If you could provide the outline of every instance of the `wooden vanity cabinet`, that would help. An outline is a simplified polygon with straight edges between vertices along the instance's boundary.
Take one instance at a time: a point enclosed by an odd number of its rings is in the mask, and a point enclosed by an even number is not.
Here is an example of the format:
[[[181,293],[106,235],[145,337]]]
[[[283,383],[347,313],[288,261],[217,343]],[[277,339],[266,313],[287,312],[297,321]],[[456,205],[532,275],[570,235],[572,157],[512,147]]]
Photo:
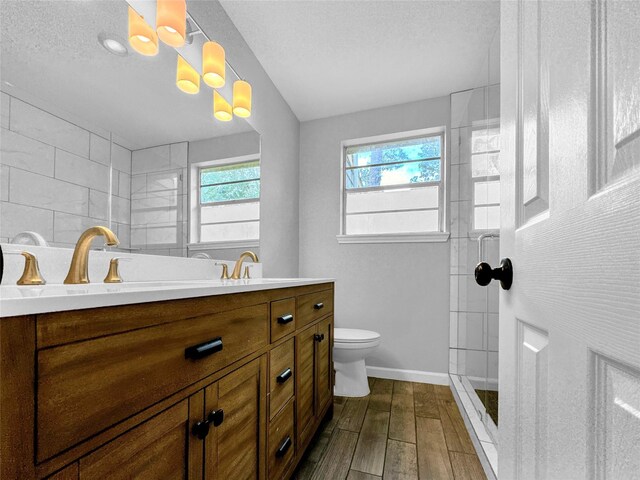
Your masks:
[[[20,317],[0,318],[0,382],[1,404],[0,478],[5,479],[171,479],[234,479],[277,480],[291,477],[309,442],[333,404],[333,283],[300,287],[86,310]],[[223,346],[204,356],[191,356],[187,349],[209,343],[220,337]],[[298,305],[305,305],[306,319],[302,328],[296,321],[278,322],[279,316],[299,316]],[[321,314],[308,312],[314,298],[321,298],[327,307]]]

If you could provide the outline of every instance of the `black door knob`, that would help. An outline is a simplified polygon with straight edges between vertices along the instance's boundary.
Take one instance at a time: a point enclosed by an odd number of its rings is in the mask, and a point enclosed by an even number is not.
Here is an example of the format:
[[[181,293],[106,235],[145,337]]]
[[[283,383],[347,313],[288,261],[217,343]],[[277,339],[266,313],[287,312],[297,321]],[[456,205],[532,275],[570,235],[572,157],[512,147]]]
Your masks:
[[[505,258],[500,261],[500,266],[492,269],[490,265],[484,262],[478,264],[475,269],[475,278],[477,283],[481,286],[488,286],[492,279],[499,280],[501,287],[505,290],[509,290],[512,284],[513,274],[512,264],[509,258]]]

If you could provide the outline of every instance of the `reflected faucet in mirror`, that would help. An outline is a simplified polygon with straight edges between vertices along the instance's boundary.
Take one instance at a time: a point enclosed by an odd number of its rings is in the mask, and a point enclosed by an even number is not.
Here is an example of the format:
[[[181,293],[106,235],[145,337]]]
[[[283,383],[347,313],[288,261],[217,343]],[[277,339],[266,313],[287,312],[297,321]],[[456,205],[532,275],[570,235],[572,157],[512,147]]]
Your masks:
[[[254,252],[250,251],[244,251],[240,256],[236,262],[232,273],[231,278],[235,280],[240,279],[241,270],[244,259],[248,257],[252,259],[254,263],[259,263],[258,256]]]
[[[105,244],[108,246],[116,246],[120,243],[117,237],[109,228],[102,226],[96,226],[88,229],[82,233],[75,247],[69,271],[64,281],[64,284],[85,284],[89,283],[88,272],[88,264],[89,252],[92,241],[97,237],[102,236],[105,238]]]
[[[10,243],[15,244],[28,244],[30,243],[36,246],[48,247],[48,243],[43,236],[36,232],[32,231],[23,231],[14,236]]]

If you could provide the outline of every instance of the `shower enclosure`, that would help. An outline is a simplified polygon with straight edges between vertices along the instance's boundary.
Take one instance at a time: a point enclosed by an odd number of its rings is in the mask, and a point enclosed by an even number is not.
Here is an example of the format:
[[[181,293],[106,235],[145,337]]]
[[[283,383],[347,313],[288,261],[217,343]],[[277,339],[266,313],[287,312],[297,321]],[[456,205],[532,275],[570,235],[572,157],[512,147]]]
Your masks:
[[[483,261],[495,266],[499,261],[500,200],[499,143],[500,139],[499,32],[496,32],[491,47],[483,60],[483,67],[478,77],[477,88],[451,94],[451,122],[450,229],[451,233],[450,308],[450,375],[454,392],[485,454],[483,464],[491,466],[489,471],[497,472],[497,452],[496,448],[499,419],[498,350],[498,283],[493,281],[488,287],[477,286],[474,276],[475,265]]]

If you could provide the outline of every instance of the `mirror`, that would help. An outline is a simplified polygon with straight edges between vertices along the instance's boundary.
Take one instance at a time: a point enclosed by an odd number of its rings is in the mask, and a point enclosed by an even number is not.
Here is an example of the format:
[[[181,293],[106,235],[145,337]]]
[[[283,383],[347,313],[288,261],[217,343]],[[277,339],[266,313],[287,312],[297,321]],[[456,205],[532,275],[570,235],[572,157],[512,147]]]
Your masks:
[[[130,0],[62,1],[58,0],[11,0],[0,3],[3,22],[0,80],[2,118],[0,150],[1,208],[0,242],[34,243],[43,239],[51,246],[72,248],[83,230],[94,225],[106,225],[120,237],[119,250],[135,253],[204,257],[221,244],[228,248],[238,242],[254,248],[258,246],[260,137],[247,120],[237,117],[225,123],[213,117],[213,90],[201,80],[199,94],[186,94],[176,87],[176,69],[179,53],[200,71],[202,44],[208,39],[190,15],[187,24],[188,39],[185,46],[175,49],[159,41],[159,54],[149,57],[135,52],[127,41],[129,3],[154,26],[155,22],[155,0]],[[238,78],[229,64],[226,69],[226,85],[218,91],[231,103],[233,82]],[[17,236],[22,232],[36,232],[41,239],[29,234]],[[93,246],[103,247],[99,238]]]

